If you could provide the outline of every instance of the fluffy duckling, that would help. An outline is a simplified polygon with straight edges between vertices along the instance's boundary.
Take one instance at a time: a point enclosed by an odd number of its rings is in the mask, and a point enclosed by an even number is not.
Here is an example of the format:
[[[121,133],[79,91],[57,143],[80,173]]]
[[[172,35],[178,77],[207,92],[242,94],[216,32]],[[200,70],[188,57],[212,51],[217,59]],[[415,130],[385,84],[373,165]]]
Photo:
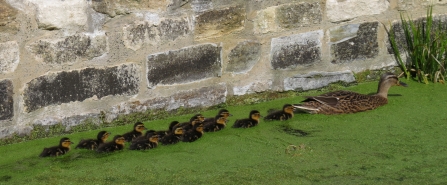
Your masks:
[[[166,135],[160,139],[160,142],[164,145],[175,144],[182,140],[183,132],[183,128],[179,127],[175,129],[174,132],[172,132]]]
[[[226,124],[227,121],[225,116],[221,114],[218,114],[213,120],[212,122],[206,122],[206,120],[203,124],[204,130],[206,132],[215,132],[220,130],[224,128],[225,128]]]
[[[99,152],[112,152],[116,151],[121,150],[123,149],[126,141],[124,137],[121,135],[117,135],[112,139],[114,140],[100,145],[99,146],[96,151]]]
[[[131,142],[134,139],[138,137],[143,135],[143,131],[146,130],[146,129],[143,123],[142,122],[138,122],[134,124],[134,129],[131,131],[122,135],[125,139],[127,142]]]
[[[183,131],[187,131],[193,129],[194,125],[197,123],[202,123],[205,119],[205,117],[201,114],[197,114],[192,117],[191,117],[189,122],[186,122],[180,123],[173,127],[173,129],[175,129],[179,127],[182,127],[183,129]]]
[[[221,109],[215,117],[209,118],[205,118],[204,123],[207,122],[214,122],[216,117],[219,115],[220,115],[224,116],[227,121],[228,121],[228,117],[233,115],[231,114],[230,113],[227,109]]]
[[[276,120],[283,121],[289,119],[291,119],[294,115],[294,106],[290,104],[286,104],[282,107],[284,108],[281,110],[274,111],[270,113],[266,116],[263,118],[266,120]]]
[[[56,156],[63,155],[70,151],[70,145],[75,143],[70,141],[70,139],[66,137],[63,137],[59,142],[59,144],[60,145],[47,148],[44,148],[42,152],[39,156],[42,157],[48,157],[48,156],[52,157]]]
[[[249,118],[245,119],[240,119],[235,121],[234,125],[231,127],[236,128],[248,128],[253,127],[257,125],[258,125],[260,117],[263,117],[260,114],[260,112],[256,110],[252,110],[249,115]]]
[[[188,131],[184,132],[182,141],[185,142],[193,142],[197,140],[202,137],[203,133],[203,123],[198,123],[194,125],[193,129]]]
[[[131,150],[145,150],[154,148],[158,146],[159,135],[153,135],[147,138],[139,138],[132,141],[132,143],[129,148]]]
[[[154,130],[155,134],[159,135],[159,138],[162,138],[168,134],[172,133],[174,127],[180,123],[177,121],[172,121],[169,125],[168,130],[155,131]]]
[[[111,133],[110,133],[106,131],[100,131],[97,135],[97,139],[82,139],[79,143],[75,148],[78,149],[76,148],[84,149],[95,150],[97,149],[99,145],[105,143],[108,138],[109,137]]]

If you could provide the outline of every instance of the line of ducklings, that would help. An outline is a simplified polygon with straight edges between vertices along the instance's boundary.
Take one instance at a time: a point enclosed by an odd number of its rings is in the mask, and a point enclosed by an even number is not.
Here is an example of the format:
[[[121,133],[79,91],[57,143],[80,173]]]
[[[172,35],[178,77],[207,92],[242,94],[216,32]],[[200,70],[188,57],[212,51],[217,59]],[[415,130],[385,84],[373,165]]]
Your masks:
[[[206,118],[201,114],[196,114],[187,122],[171,121],[167,130],[162,130],[158,131],[152,130],[148,130],[143,123],[139,122],[135,123],[132,131],[119,135],[115,135],[112,141],[107,142],[107,140],[111,134],[110,132],[104,131],[99,132],[96,139],[83,139],[77,144],[76,149],[84,149],[93,150],[101,153],[122,150],[124,150],[126,141],[130,143],[129,150],[146,150],[156,148],[160,142],[163,145],[170,145],[182,142],[193,142],[201,138],[205,132],[216,132],[225,128],[227,124],[229,116],[232,116],[229,111],[225,109],[221,109],[215,117]],[[64,137],[60,141],[58,146],[49,147],[44,149],[39,157],[58,156],[65,154],[70,150],[72,143],[68,137]],[[250,128],[258,125],[262,116],[260,112],[256,110],[252,110],[249,114],[249,117],[245,119],[237,119],[232,126],[234,128]],[[292,118],[294,107],[290,104],[284,105],[282,110],[272,111],[263,119],[267,120],[286,120]],[[142,133],[147,130],[145,134]]]
[[[96,140],[92,139],[82,140],[75,148],[83,148],[93,150],[100,152],[110,152],[123,149],[126,141],[131,143],[129,149],[134,150],[140,150],[149,149],[157,147],[159,141],[165,145],[177,143],[181,141],[186,142],[193,142],[201,138],[204,132],[216,132],[226,127],[227,117],[231,115],[228,110],[223,109],[213,118],[205,118],[200,114],[194,115],[189,122],[180,123],[175,121],[171,123],[168,130],[164,131],[158,131],[150,130],[143,136],[142,132],[146,129],[143,123],[139,122],[134,125],[134,130],[122,135],[116,135],[112,141],[106,142],[110,133],[103,131],[99,132]],[[399,80],[397,75],[388,72],[383,74],[380,79],[378,86],[377,93],[370,95],[366,95],[348,91],[339,91],[331,92],[315,96],[309,96],[299,104],[285,104],[281,110],[276,111],[272,111],[263,119],[268,120],[284,120],[291,119],[294,115],[294,110],[314,114],[325,114],[329,115],[336,114],[343,114],[360,112],[375,109],[388,103],[387,95],[390,87],[395,86],[407,87],[407,85]],[[48,148],[44,148],[41,157],[62,155],[68,152],[72,143],[69,138],[64,137],[60,141],[58,146]],[[232,127],[235,128],[250,128],[258,125],[261,117],[260,111],[252,110],[249,114],[249,118],[236,120]]]

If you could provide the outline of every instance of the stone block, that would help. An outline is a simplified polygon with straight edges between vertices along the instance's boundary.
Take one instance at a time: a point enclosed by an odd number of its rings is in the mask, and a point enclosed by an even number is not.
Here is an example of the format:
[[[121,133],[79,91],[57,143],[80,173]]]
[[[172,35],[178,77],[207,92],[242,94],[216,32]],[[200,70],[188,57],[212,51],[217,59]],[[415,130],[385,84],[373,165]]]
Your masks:
[[[276,10],[276,15],[278,24],[280,28],[290,29],[317,24],[320,24],[322,20],[322,11],[319,2],[310,3],[304,2],[305,3],[293,4],[288,4],[279,6]]]
[[[34,79],[27,83],[23,95],[26,112],[31,112],[43,107],[51,105],[58,105],[63,103],[67,103],[75,101],[83,101],[89,98],[96,98],[101,99],[102,97],[114,95],[134,95],[138,93],[140,80],[139,77],[140,70],[136,64],[122,64],[124,65],[104,68],[86,68],[81,70],[69,71],[64,71],[43,76]]]
[[[308,74],[302,75],[297,75],[293,77],[287,78],[284,81],[284,90],[288,91],[289,90],[305,91],[314,89],[318,89],[326,86],[332,83],[340,82],[347,83],[351,83],[355,82],[354,74],[350,71],[343,71],[339,72],[312,72]]]
[[[321,41],[323,37],[323,30],[318,30],[316,31],[308,32],[300,34],[276,38],[273,38],[271,42],[271,65],[273,69],[292,69],[299,65],[305,65],[312,64],[316,62],[321,61],[321,48],[322,46]]]
[[[4,31],[8,29],[14,29],[14,30],[18,28],[18,24],[16,21],[16,19],[18,11],[7,3],[5,1],[1,0],[0,3],[0,31]]]
[[[233,7],[230,7],[222,9],[215,9],[203,12],[200,14],[194,17],[194,30],[196,39],[203,38],[212,37],[216,37],[228,34],[235,31],[241,30],[244,28],[245,20],[246,15],[245,8],[237,6]]]
[[[170,0],[93,0],[92,3],[92,7],[95,11],[106,14],[111,17],[115,17],[117,15],[121,15],[128,14],[134,11],[145,10],[159,10],[164,11],[167,9],[168,5],[172,4]]]
[[[186,83],[204,79],[214,77],[221,76],[222,67],[221,62],[221,47],[214,44],[201,44],[203,45],[198,45],[171,51],[150,55],[147,58],[147,71],[148,87],[153,88],[158,85],[171,85],[181,83]]]
[[[18,42],[14,41],[8,41],[10,42],[0,43],[0,74],[3,73],[9,73],[14,72],[18,65],[20,59]]]
[[[190,5],[191,3],[191,8],[192,8],[194,12],[201,12],[212,9],[213,7],[213,5],[212,0],[191,0]]]
[[[149,13],[142,16],[147,17],[147,21],[139,21],[132,24],[127,25],[123,28],[124,32],[123,41],[124,39],[125,46],[133,50],[138,50],[144,45],[159,45],[166,42],[173,41],[181,37],[185,37],[191,33],[191,26],[187,17],[173,18],[161,18],[156,14],[151,14]]]
[[[86,12],[88,7],[88,1],[70,0],[63,0],[65,1],[57,0],[24,0],[22,4],[31,4],[35,7],[36,11],[36,16],[38,23],[39,28],[49,30],[69,28],[75,28],[82,27],[86,26],[88,19]]]
[[[378,22],[368,22],[366,23],[345,25],[345,26],[336,27],[329,29],[330,41],[330,45],[332,61],[331,62],[335,64],[350,62],[356,60],[362,60],[376,57],[379,52],[378,40],[377,36],[378,30]]]
[[[170,96],[166,97],[159,97],[152,99],[141,101],[125,102],[118,105],[114,106],[108,111],[106,113],[106,121],[111,121],[115,119],[122,114],[128,114],[136,112],[143,112],[147,110],[166,110],[168,111],[177,109],[182,107],[187,108],[203,107],[207,107],[226,102],[227,88],[225,84],[217,84],[210,86],[194,89],[176,92],[176,93]]]
[[[273,6],[275,7],[270,7],[257,11],[256,16],[254,20],[254,33],[258,34],[263,33],[275,32],[279,31],[279,27],[276,21],[276,10],[277,6]]]
[[[13,93],[14,95],[13,89],[13,85],[11,80],[1,80],[0,83],[0,120],[6,120],[11,119],[14,115],[14,104]]]
[[[390,5],[389,1],[385,0],[326,0],[326,11],[329,21],[333,22],[337,22],[348,21],[360,16],[367,15],[371,15],[380,14],[388,9]]]
[[[233,94],[236,95],[242,95],[247,94],[258,93],[270,90],[272,89],[273,80],[268,80],[266,81],[257,81],[249,84],[245,86],[239,87],[233,87]]]
[[[236,47],[231,50],[228,56],[228,64],[226,68],[226,72],[239,73],[244,73],[250,71],[255,64],[259,61],[261,54],[261,50],[260,52],[261,47],[260,43],[255,41],[243,41],[245,42],[240,42]]]
[[[62,39],[43,39],[38,41],[31,44],[26,48],[35,55],[36,59],[41,61],[45,63],[54,64],[60,64],[77,62],[79,60],[87,60],[91,59],[95,57],[99,57],[107,52],[107,38],[104,33],[98,34],[78,34],[66,37]]]

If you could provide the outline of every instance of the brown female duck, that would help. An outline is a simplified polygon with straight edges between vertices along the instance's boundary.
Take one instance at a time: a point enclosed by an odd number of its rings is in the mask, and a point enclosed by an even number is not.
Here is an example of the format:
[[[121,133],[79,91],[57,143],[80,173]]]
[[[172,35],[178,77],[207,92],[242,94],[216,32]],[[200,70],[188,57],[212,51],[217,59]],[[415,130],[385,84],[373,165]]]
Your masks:
[[[400,86],[407,87],[407,84],[400,82],[395,74],[391,73],[386,73],[381,76],[378,86],[377,94],[370,95],[366,95],[353,92],[349,91],[338,91],[326,93],[318,96],[306,97],[307,99],[300,104],[295,104],[294,107],[299,110],[305,112],[313,114],[325,114],[329,115],[334,114],[355,113],[374,109],[380,106],[382,106],[388,103],[387,95],[388,91],[391,86]]]

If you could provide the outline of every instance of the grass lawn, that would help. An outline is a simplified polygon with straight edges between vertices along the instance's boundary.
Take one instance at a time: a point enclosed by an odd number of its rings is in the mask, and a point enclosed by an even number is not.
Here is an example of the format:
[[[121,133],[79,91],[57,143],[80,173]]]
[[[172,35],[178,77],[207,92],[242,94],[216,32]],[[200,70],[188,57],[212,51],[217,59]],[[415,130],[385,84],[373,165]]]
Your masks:
[[[230,117],[230,123],[224,130],[214,133],[207,133],[198,141],[191,143],[181,143],[170,146],[163,146],[147,151],[134,151],[126,150],[110,154],[98,154],[92,151],[73,149],[66,155],[54,158],[39,158],[38,156],[44,147],[56,145],[61,137],[40,139],[0,147],[0,184],[183,184],[343,184],[447,184],[447,144],[447,85],[437,84],[425,85],[411,81],[405,81],[410,87],[392,87],[389,92],[389,104],[372,111],[346,115],[319,115],[297,114],[293,119],[282,122],[277,121],[267,122],[263,121],[256,127],[248,129],[238,129],[230,128],[235,119],[248,117],[249,110],[256,109],[265,115],[269,108],[281,108],[284,103],[299,103],[303,97],[286,98],[252,105],[226,107],[234,116]],[[144,124],[150,129],[165,129],[172,120],[186,121],[193,115],[186,115],[163,120],[151,121]],[[367,94],[376,92],[377,82],[359,84],[345,89]],[[81,138],[94,138],[99,130],[66,135],[77,144]],[[103,129],[116,134],[121,134],[132,129],[133,122],[128,125]],[[206,117],[214,116],[218,110],[203,112]],[[298,131],[305,131],[308,135],[303,135]],[[297,146],[295,150],[291,145]]]

